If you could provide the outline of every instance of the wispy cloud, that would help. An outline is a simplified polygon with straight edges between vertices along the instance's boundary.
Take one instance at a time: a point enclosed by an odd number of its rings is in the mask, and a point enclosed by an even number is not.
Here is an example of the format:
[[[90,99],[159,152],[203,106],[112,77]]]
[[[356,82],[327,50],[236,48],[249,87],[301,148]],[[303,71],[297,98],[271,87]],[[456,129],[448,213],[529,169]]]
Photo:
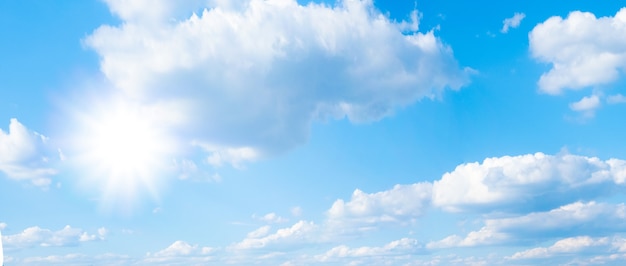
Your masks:
[[[515,13],[512,17],[504,19],[503,22],[503,26],[501,30],[502,33],[508,33],[509,29],[519,27],[522,21],[525,17],[526,15],[523,13]]]

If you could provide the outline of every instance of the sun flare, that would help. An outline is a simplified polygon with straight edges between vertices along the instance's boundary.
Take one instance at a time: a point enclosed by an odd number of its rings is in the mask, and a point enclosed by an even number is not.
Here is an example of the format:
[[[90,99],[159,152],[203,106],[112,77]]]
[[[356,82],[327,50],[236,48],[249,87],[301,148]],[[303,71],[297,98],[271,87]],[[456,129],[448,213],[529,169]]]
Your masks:
[[[122,100],[114,100],[107,104],[97,104],[89,111],[80,115],[78,137],[73,142],[77,152],[76,157],[80,168],[90,185],[95,185],[103,192],[104,200],[113,201],[119,201],[125,204],[129,201],[135,200],[141,192],[146,191],[155,197],[157,193],[157,188],[163,177],[174,151],[173,138],[168,132],[167,123],[162,122],[159,115],[161,112],[151,107]]]
[[[138,117],[136,113],[128,112],[112,113],[110,116],[104,117],[99,121],[94,121],[92,141],[91,154],[99,163],[101,167],[109,170],[112,176],[125,176],[127,177],[139,174],[148,166],[154,163],[156,154],[158,156],[159,138],[148,122]]]

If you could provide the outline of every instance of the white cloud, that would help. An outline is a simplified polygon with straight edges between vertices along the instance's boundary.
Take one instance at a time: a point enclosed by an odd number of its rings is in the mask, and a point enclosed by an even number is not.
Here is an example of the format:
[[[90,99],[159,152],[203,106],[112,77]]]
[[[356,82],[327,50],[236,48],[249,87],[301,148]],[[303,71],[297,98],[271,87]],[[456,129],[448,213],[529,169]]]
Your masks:
[[[312,233],[319,229],[313,222],[303,221],[299,221],[290,227],[277,230],[274,234],[267,235],[269,228],[262,227],[250,233],[247,238],[238,243],[233,244],[231,248],[236,250],[257,249],[273,245],[293,245],[316,241],[315,237]]]
[[[612,241],[608,237],[594,238],[587,236],[580,236],[576,237],[566,238],[558,241],[551,246],[546,248],[542,247],[527,250],[515,253],[510,259],[526,259],[545,258],[564,253],[577,253],[583,250],[598,246],[608,246]]]
[[[247,238],[260,238],[266,236],[270,232],[271,226],[265,225],[247,234]]]
[[[432,195],[432,185],[429,183],[418,183],[410,185],[396,185],[392,189],[380,192],[368,194],[357,189],[353,192],[351,200],[346,202],[340,199],[336,201],[328,211],[328,219],[331,225],[343,225],[354,229],[360,225],[376,224],[388,222],[403,223],[410,223],[423,214],[429,208]]]
[[[221,182],[222,178],[218,173],[212,173],[203,167],[196,164],[193,160],[185,159],[179,160],[173,160],[173,166],[179,173],[178,178],[182,180],[189,180],[203,182],[214,182],[216,183]],[[238,166],[237,164],[234,166]]]
[[[43,229],[37,226],[27,228],[23,232],[13,235],[9,235],[3,236],[3,242],[6,249],[18,249],[29,248],[39,246],[43,247],[56,246],[75,246],[82,242],[86,242],[103,240],[106,234],[106,229],[102,228],[98,229],[98,234],[89,234],[83,230],[78,228],[73,228],[67,224],[62,230],[54,231],[47,229]]]
[[[276,247],[298,247],[316,244],[340,243],[345,240],[363,237],[366,232],[382,228],[386,225],[410,225],[432,207],[453,211],[474,211],[487,217],[482,227],[463,236],[453,235],[427,245],[429,249],[507,244],[527,244],[538,239],[547,240],[556,237],[568,237],[580,234],[600,236],[626,230],[626,208],[623,204],[615,205],[585,201],[611,195],[622,189],[621,185],[626,182],[626,161],[617,159],[601,160],[597,158],[567,154],[549,155],[538,153],[518,156],[507,156],[487,159],[481,163],[460,164],[453,172],[444,174],[440,180],[430,183],[418,183],[410,185],[397,185],[389,190],[373,193],[366,193],[356,189],[349,201],[336,200],[327,212],[327,219],[319,225],[305,221],[301,221],[290,227],[281,229],[271,234],[271,226],[263,226],[249,233],[244,240],[231,246],[231,250],[241,250],[276,251]],[[333,252],[346,251],[342,254],[351,254],[354,250],[340,244]]]
[[[465,237],[461,237],[457,235],[452,235],[438,241],[431,242],[427,244],[427,248],[432,249],[446,248],[457,247],[469,247],[483,245],[489,245],[498,244],[504,242],[510,238],[509,236],[501,232],[495,231],[492,228],[484,227],[479,230],[471,232]]]
[[[502,33],[508,33],[509,29],[512,28],[516,28],[520,25],[522,20],[527,16],[523,13],[515,13],[512,18],[507,18],[503,20],[503,26],[501,30]]]
[[[147,253],[141,264],[150,265],[161,264],[170,265],[174,264],[179,265],[197,265],[204,264],[214,259],[212,255],[216,250],[215,248],[207,247],[203,247],[196,245],[192,245],[184,241],[176,241],[165,249],[152,253]]]
[[[610,104],[615,104],[626,103],[626,96],[625,96],[621,94],[615,94],[617,95],[612,95],[608,97],[607,98],[607,103]]]
[[[282,217],[277,215],[277,214],[272,212],[262,216],[259,216],[253,215],[253,219],[254,218],[267,223],[283,223],[288,221],[288,219]]]
[[[195,254],[200,255],[205,255],[210,253],[214,251],[214,249],[207,247],[200,247],[197,245],[191,245],[183,241],[176,241],[166,248],[151,255],[155,257],[170,257],[183,256],[187,256]]]
[[[29,264],[35,263],[58,264],[75,261],[78,261],[86,259],[87,257],[86,255],[73,253],[74,254],[60,255],[54,255],[43,257],[33,257],[24,259],[23,262]]]
[[[626,8],[621,8],[614,17],[606,17],[596,18],[592,13],[576,11],[569,14],[567,18],[553,17],[538,25],[529,33],[530,49],[533,57],[543,62],[549,63],[553,66],[550,71],[542,75],[538,83],[541,91],[551,94],[559,94],[565,89],[580,89],[591,86],[606,85],[618,79],[621,71],[626,69],[626,39],[622,38],[626,35]]]
[[[291,208],[291,213],[294,217],[298,217],[302,215],[303,211],[301,207],[299,206],[294,206],[296,207]]]
[[[312,222],[301,220],[290,227],[279,229],[274,233],[270,234],[271,227],[269,225],[263,226],[249,233],[245,239],[232,245],[231,249],[237,250],[258,249],[279,246],[297,246],[315,243],[327,243],[348,237],[355,232],[367,231],[387,223],[402,224],[406,225],[414,222],[416,218],[422,216],[429,206],[432,186],[430,183],[419,183],[410,185],[397,185],[390,190],[369,194],[356,189],[350,201],[337,200],[327,212],[327,219],[320,226]],[[261,217],[253,216],[253,218],[270,222],[285,221],[273,212]]]
[[[49,165],[49,159],[47,155],[50,151],[46,151],[47,137],[35,132],[29,130],[16,119],[11,119],[7,133],[0,129],[0,172],[5,173],[7,177],[17,180],[26,180],[37,186],[47,187],[51,184],[50,176],[54,175],[58,172]]]
[[[372,1],[344,0],[333,6],[314,4],[301,5],[292,0],[273,0],[210,1],[206,9],[197,1],[129,1],[108,0],[109,8],[124,21],[118,26],[102,26],[86,39],[85,43],[99,54],[102,72],[116,89],[147,103],[162,103],[172,99],[179,100],[189,107],[184,116],[191,118],[182,130],[185,139],[214,144],[215,148],[209,150],[208,162],[218,166],[225,163],[237,165],[260,156],[287,150],[305,141],[309,133],[310,123],[317,119],[342,118],[346,116],[352,121],[370,121],[382,118],[398,107],[409,105],[425,97],[437,97],[446,88],[458,89],[469,81],[467,72],[459,68],[450,49],[439,40],[432,31],[424,33],[414,32],[403,34],[399,23],[393,22],[374,8]],[[418,21],[412,21],[413,29]]]
[[[465,238],[457,235],[452,235],[441,240],[429,243],[426,247],[433,248],[465,247],[511,243],[521,243],[531,241],[537,241],[543,238],[556,237],[566,237],[579,234],[598,235],[620,232],[626,229],[626,208],[625,204],[614,205],[592,202],[585,203],[581,202],[576,202],[545,212],[535,212],[517,217],[492,219],[486,219],[485,224],[480,230],[469,232]]]
[[[91,256],[78,253],[71,253],[64,255],[53,255],[47,256],[29,257],[21,259],[15,259],[10,262],[15,265],[35,266],[52,265],[76,266],[91,265],[109,265],[113,266],[134,265],[135,260],[128,256],[108,253],[99,255]]]
[[[518,156],[506,156],[486,159],[481,163],[468,163],[457,166],[454,171],[444,174],[440,180],[434,182],[433,189],[433,201],[434,205],[448,211],[468,211],[472,210],[483,211],[517,212],[522,211],[545,210],[579,200],[587,200],[610,194],[616,189],[615,184],[623,184],[626,178],[626,161],[615,159],[603,161],[597,158],[567,154],[551,155],[537,153]]]
[[[600,98],[596,95],[592,95],[590,96],[584,97],[579,101],[569,104],[570,108],[574,111],[585,112],[592,112],[599,107],[600,107]]]
[[[388,264],[390,262],[397,256],[402,257],[408,254],[414,254],[421,250],[421,246],[416,239],[402,238],[402,239],[391,242],[381,247],[371,247],[365,246],[357,248],[351,248],[345,245],[337,246],[320,255],[315,256],[315,259],[320,262],[335,262],[347,258],[352,259],[357,258],[366,259],[369,264],[374,263],[373,259],[380,262],[374,264],[381,265],[383,262]],[[354,260],[352,264],[358,262]]]
[[[210,155],[207,158],[207,163],[215,167],[221,167],[225,162],[236,168],[242,168],[242,162],[253,161],[260,157],[260,153],[255,148],[249,147],[239,147],[235,148],[221,147],[204,143],[195,143],[193,144],[200,147]]]

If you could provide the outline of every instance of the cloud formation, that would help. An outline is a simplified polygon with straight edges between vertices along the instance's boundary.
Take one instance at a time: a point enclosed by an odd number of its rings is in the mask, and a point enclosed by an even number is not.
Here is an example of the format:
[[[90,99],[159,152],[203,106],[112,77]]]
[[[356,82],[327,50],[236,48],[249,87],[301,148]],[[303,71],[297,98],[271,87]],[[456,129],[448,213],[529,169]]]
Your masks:
[[[512,28],[516,28],[520,25],[522,20],[527,16],[523,13],[516,13],[512,16],[514,17],[507,18],[503,20],[503,26],[501,30],[502,33],[508,33],[509,29]]]
[[[290,227],[279,229],[274,234],[268,234],[270,229],[268,226],[264,226],[248,234],[248,237],[241,241],[232,245],[231,248],[235,250],[243,250],[264,248],[270,246],[282,245],[280,246],[293,245],[316,241],[313,232],[318,231],[318,226],[312,222],[301,220]]]
[[[515,253],[511,258],[515,260],[520,259],[527,259],[546,258],[561,254],[570,254],[575,253],[595,247],[600,246],[608,246],[611,244],[618,245],[625,240],[621,239],[614,239],[612,242],[608,237],[594,238],[587,236],[579,236],[577,237],[572,237],[563,239],[558,241],[551,246],[546,248],[542,247],[527,250]]]
[[[373,264],[388,264],[398,258],[405,259],[407,254],[412,254],[419,253],[422,248],[417,240],[408,238],[403,238],[392,242],[380,247],[373,247],[365,246],[357,248],[351,248],[345,245],[337,246],[320,255],[315,256],[315,260],[322,263],[342,262],[346,265],[356,265],[364,263]]]
[[[588,200],[612,194],[617,185],[623,184],[626,178],[626,161],[615,159],[611,159],[604,161],[594,157],[588,157],[568,154],[548,155],[540,153],[517,156],[506,156],[486,159],[481,163],[476,162],[459,165],[454,171],[444,174],[441,179],[434,182],[433,187],[433,204],[448,211],[472,211],[487,212],[491,211],[508,212],[514,212],[534,210],[546,210],[579,200]]]
[[[441,240],[429,243],[426,247],[433,248],[468,247],[478,246],[515,243],[516,244],[556,237],[566,237],[584,234],[595,236],[611,235],[616,232],[620,232],[626,229],[626,208],[625,204],[614,205],[602,203],[598,203],[593,202],[577,202],[565,205],[547,212],[535,212],[520,216],[509,218],[486,219],[483,227],[478,230],[468,233],[466,237],[461,237],[457,235],[452,235]]]
[[[570,108],[575,111],[580,111],[578,112],[585,111],[592,111],[596,109],[600,106],[600,98],[596,95],[591,95],[593,96],[583,97],[580,101],[570,104]]]
[[[318,223],[308,220],[300,220],[288,226],[273,228],[278,223],[286,220],[273,213],[260,216],[252,215],[251,219],[268,223],[250,232],[240,241],[224,247],[205,247],[177,240],[166,248],[135,259],[133,263],[140,265],[154,265],[224,263],[244,264],[257,263],[295,265],[341,265],[374,262],[381,264],[387,262],[412,265],[469,265],[473,264],[506,265],[521,263],[529,259],[562,263],[570,261],[581,252],[600,255],[596,259],[606,262],[620,262],[626,258],[626,242],[620,234],[626,229],[626,205],[601,202],[595,200],[616,195],[626,181],[626,161],[615,159],[601,160],[597,158],[567,154],[549,155],[537,153],[524,155],[488,158],[481,162],[462,164],[432,183],[425,182],[406,185],[397,185],[388,190],[370,193],[356,189],[349,200],[337,199],[326,212],[326,218]],[[414,221],[424,215],[430,208],[452,212],[444,215],[475,214],[477,228],[450,235],[423,245],[411,235],[387,243],[358,246],[347,244],[351,241],[359,241],[369,234],[383,234],[386,225],[394,224],[394,233],[413,229]],[[4,237],[5,244],[22,247],[73,245],[81,242],[98,240],[107,233],[103,228],[96,234],[89,234],[81,230],[68,227],[56,232],[36,227],[32,227],[17,235]],[[439,250],[492,245],[523,248],[506,257],[487,257],[437,256]],[[94,258],[77,253],[66,256],[33,258],[31,265],[48,261],[84,262]],[[554,241],[552,247],[535,246],[538,242]],[[116,261],[129,262],[128,257],[118,256]],[[426,260],[420,255],[426,253],[432,254]]]
[[[29,181],[34,185],[42,187],[47,187],[51,182],[50,176],[54,175],[58,172],[51,166],[49,161],[54,158],[49,157],[49,148],[47,145],[48,137],[28,129],[16,119],[14,118],[10,120],[8,133],[0,129],[0,172],[3,172],[7,177],[12,179]]]
[[[353,193],[350,201],[345,201],[341,199],[336,200],[328,211],[328,220],[331,226],[348,227],[346,228],[356,229],[360,228],[365,230],[370,226],[374,224],[387,223],[396,223],[405,224],[413,221],[424,213],[430,206],[432,191],[432,185],[429,183],[417,183],[410,185],[396,185],[390,190],[369,194],[357,189]]]
[[[105,238],[107,232],[105,228],[100,228],[96,234],[90,234],[83,230],[78,228],[73,228],[68,225],[62,229],[57,231],[53,231],[49,229],[44,229],[37,226],[27,228],[20,233],[12,235],[7,235],[3,236],[3,242],[7,250],[29,248],[40,246],[40,247],[67,246],[76,246],[82,242],[86,242],[102,240]]]
[[[198,2],[138,1],[133,2],[108,0],[109,9],[123,21],[120,25],[100,27],[83,42],[99,54],[101,71],[115,89],[144,102],[157,103],[175,99],[190,107],[185,115],[191,118],[185,126],[186,138],[205,143],[211,165],[231,164],[286,150],[305,141],[312,121],[347,117],[356,122],[377,120],[393,112],[395,108],[408,105],[425,97],[437,97],[445,88],[458,89],[468,82],[468,72],[458,67],[451,50],[432,31],[403,33],[405,23],[417,27],[418,23],[394,22],[377,10],[369,0],[341,0],[334,6],[311,3],[303,6],[292,0],[272,0],[210,1],[207,7]]]
[[[148,253],[143,261],[149,264],[159,263],[176,262],[185,261],[188,263],[199,263],[206,262],[211,260],[211,256],[208,255],[212,253],[216,250],[209,247],[201,247],[197,245],[192,245],[186,242],[182,241],[176,241],[164,249],[154,253]]]
[[[539,61],[549,63],[552,67],[547,73],[543,73],[538,83],[540,91],[550,94],[560,94],[566,89],[582,89],[588,87],[601,86],[609,84],[617,80],[626,69],[626,40],[622,37],[626,35],[626,8],[622,8],[612,17],[605,17],[597,18],[593,13],[576,11],[572,12],[565,18],[555,16],[535,26],[529,34],[530,46],[530,51],[533,57]]]

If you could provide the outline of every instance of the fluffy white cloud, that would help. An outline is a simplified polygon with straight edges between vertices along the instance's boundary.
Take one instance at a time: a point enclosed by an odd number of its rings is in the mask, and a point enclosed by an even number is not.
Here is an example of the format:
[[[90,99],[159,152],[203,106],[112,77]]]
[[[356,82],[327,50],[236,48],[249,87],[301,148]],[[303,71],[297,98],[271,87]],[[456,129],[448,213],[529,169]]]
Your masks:
[[[538,83],[541,91],[551,94],[559,94],[565,89],[580,89],[591,86],[606,85],[618,79],[621,72],[626,71],[626,39],[622,37],[626,35],[626,8],[621,8],[614,17],[605,17],[597,18],[592,13],[576,11],[569,14],[567,18],[553,17],[538,25],[529,33],[530,49],[533,57],[543,62],[549,63],[553,66],[550,71],[542,75]]]
[[[16,119],[11,119],[7,133],[0,128],[0,172],[4,172],[8,178],[19,180],[26,180],[37,186],[47,187],[51,183],[50,176],[56,174],[56,170],[50,167],[49,162],[51,158],[47,157],[48,152],[46,145],[47,141],[47,137],[35,132],[29,130]]]
[[[104,239],[106,233],[106,229],[102,228],[99,229],[97,234],[90,234],[83,230],[78,228],[73,228],[67,224],[62,230],[54,231],[47,229],[43,229],[37,226],[27,228],[23,232],[13,235],[7,235],[2,237],[6,249],[16,249],[29,248],[39,246],[43,247],[56,246],[75,246],[82,242],[96,241]]]
[[[600,100],[599,96],[595,95],[591,95],[591,96],[584,97],[579,101],[570,104],[570,109],[581,112],[592,112],[599,107],[600,107]]]
[[[312,233],[318,230],[318,226],[312,222],[304,221],[299,221],[290,227],[277,230],[274,234],[267,235],[269,228],[267,227],[262,227],[250,233],[247,238],[240,242],[232,245],[231,248],[235,250],[240,250],[264,248],[273,245],[290,245],[316,241],[316,237]]]
[[[334,202],[328,213],[328,220],[331,225],[341,225],[351,227],[357,227],[361,225],[368,225],[389,222],[404,223],[408,223],[413,221],[424,213],[430,205],[431,200],[432,186],[430,183],[418,183],[410,185],[396,185],[392,189],[380,192],[368,194],[357,189],[353,192],[351,200],[347,202],[340,199]]]
[[[626,229],[626,208],[623,204],[615,205],[585,201],[611,195],[620,190],[626,181],[626,161],[617,159],[601,160],[597,158],[567,154],[549,155],[538,153],[518,156],[507,156],[486,159],[481,163],[460,164],[453,172],[447,173],[433,183],[418,183],[410,185],[397,185],[389,190],[373,193],[366,193],[357,189],[349,201],[336,200],[327,212],[327,220],[317,226],[310,222],[301,221],[292,227],[279,230],[276,234],[270,234],[270,226],[264,226],[250,233],[246,239],[233,246],[241,248],[263,248],[269,243],[331,243],[340,239],[350,239],[356,233],[362,236],[363,232],[382,228],[386,224],[410,224],[432,207],[439,208],[449,211],[474,211],[495,218],[485,219],[483,227],[464,236],[453,235],[428,244],[429,248],[489,245],[508,243],[523,243],[531,239],[571,236],[577,234],[601,235]]]
[[[507,18],[503,20],[503,26],[501,30],[502,33],[508,33],[509,29],[512,28],[516,28],[520,25],[522,20],[527,16],[523,13],[515,13],[512,18]]]
[[[175,98],[190,108],[185,115],[192,118],[185,126],[185,138],[213,144],[208,161],[213,164],[237,163],[269,153],[284,151],[306,140],[311,122],[317,119],[342,118],[346,116],[353,121],[369,121],[379,119],[390,113],[397,107],[409,105],[424,97],[437,97],[445,88],[458,89],[468,81],[467,71],[459,68],[449,47],[443,44],[432,31],[403,33],[407,22],[394,23],[378,11],[370,0],[343,0],[333,6],[311,3],[303,6],[292,0],[271,0],[208,1],[203,7],[201,1],[130,1],[108,0],[109,9],[124,21],[118,26],[102,26],[86,39],[85,43],[100,55],[102,72],[116,89],[147,103],[161,103]],[[417,20],[410,23],[416,31]]]
[[[576,202],[545,212],[535,212],[525,215],[509,218],[486,219],[485,224],[481,229],[471,232],[464,238],[454,234],[439,241],[429,243],[426,247],[433,248],[466,247],[472,246],[489,245],[508,243],[520,243],[558,236],[564,237],[581,234],[596,235],[612,234],[626,229],[626,208],[625,204],[614,205],[592,202],[585,203],[581,202]]]
[[[611,194],[616,188],[616,184],[623,184],[626,178],[626,161],[615,159],[603,161],[597,158],[567,154],[551,155],[538,153],[518,156],[506,156],[486,159],[481,163],[468,163],[457,166],[454,171],[444,174],[440,180],[434,182],[433,189],[433,204],[448,211],[467,211],[471,210],[509,212],[541,210],[547,210],[570,202],[593,199],[599,196]]]

